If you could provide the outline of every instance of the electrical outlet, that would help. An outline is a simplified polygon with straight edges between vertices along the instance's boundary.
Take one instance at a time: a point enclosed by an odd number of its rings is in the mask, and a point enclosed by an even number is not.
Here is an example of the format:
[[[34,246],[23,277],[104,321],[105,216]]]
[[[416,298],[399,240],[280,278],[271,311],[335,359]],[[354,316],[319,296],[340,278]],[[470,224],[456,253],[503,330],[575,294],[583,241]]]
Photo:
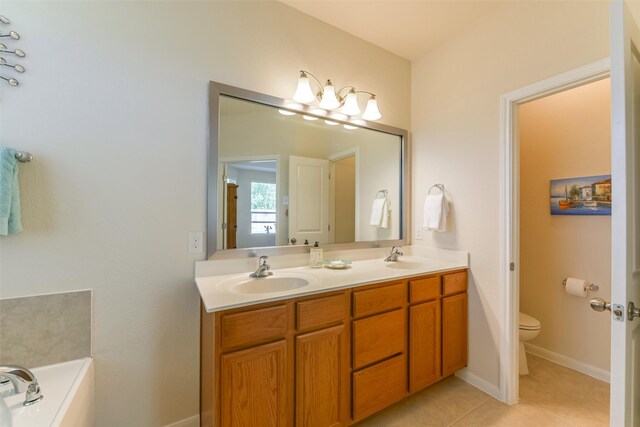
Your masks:
[[[202,231],[198,231],[194,232],[188,232],[188,244],[189,242],[188,249],[189,247],[188,253],[203,253],[204,242],[203,241],[204,236]]]
[[[415,239],[418,240],[422,240],[422,233],[423,229],[421,226],[417,226],[415,232]]]

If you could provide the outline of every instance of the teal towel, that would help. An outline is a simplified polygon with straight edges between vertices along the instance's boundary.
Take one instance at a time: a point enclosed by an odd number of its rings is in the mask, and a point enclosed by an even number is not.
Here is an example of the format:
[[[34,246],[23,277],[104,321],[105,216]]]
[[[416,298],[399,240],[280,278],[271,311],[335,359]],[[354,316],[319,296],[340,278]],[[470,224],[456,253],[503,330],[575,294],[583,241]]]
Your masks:
[[[0,146],[0,235],[16,234],[22,231],[19,184],[18,179],[18,166],[16,157],[16,150],[5,146]]]

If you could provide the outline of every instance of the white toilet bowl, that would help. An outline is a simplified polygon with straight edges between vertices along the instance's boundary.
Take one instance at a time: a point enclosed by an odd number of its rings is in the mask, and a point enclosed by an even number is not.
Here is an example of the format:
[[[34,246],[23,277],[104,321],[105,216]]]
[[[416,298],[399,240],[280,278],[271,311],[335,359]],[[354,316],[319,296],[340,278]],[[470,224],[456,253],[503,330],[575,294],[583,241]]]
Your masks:
[[[519,350],[519,375],[526,375],[529,373],[525,348],[524,343],[533,339],[539,334],[541,327],[540,321],[531,316],[521,312],[519,314],[519,339],[520,343]]]

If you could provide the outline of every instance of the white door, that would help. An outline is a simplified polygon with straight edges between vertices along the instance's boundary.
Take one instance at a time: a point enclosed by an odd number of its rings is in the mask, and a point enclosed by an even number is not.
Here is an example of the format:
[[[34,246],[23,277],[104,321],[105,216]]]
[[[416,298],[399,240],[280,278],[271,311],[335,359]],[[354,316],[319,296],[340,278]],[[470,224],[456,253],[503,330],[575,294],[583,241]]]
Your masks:
[[[626,4],[621,1],[614,1],[611,6],[611,98],[612,120],[612,301],[611,382],[611,426],[622,427],[640,426],[640,318],[631,316],[630,309],[633,303],[640,307],[640,109],[640,32]]]
[[[290,156],[289,169],[289,239],[295,238],[298,244],[303,244],[306,239],[311,245],[316,241],[323,243],[328,242],[329,236],[329,160]]]

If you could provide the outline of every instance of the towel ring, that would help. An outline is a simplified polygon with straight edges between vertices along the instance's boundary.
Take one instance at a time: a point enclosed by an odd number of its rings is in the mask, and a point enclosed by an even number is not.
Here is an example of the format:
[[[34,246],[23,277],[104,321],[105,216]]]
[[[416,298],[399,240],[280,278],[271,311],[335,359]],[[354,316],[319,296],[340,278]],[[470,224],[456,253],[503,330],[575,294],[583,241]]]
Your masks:
[[[388,190],[386,189],[382,189],[384,190],[379,190],[376,194],[376,198],[378,198],[378,195],[382,192],[384,197],[388,197]]]
[[[428,192],[428,194],[431,194],[431,191],[435,188],[439,189],[444,195],[445,191],[445,188],[443,184],[433,184],[435,185],[431,186]]]

